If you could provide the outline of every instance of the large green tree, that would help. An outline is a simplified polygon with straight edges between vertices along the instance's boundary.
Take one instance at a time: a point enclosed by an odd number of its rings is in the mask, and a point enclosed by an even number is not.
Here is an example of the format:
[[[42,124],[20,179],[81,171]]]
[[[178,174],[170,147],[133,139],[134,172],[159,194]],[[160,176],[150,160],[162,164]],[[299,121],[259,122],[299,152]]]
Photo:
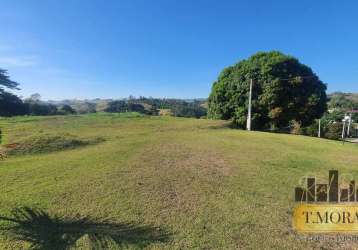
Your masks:
[[[261,52],[254,55],[247,59],[241,61],[235,65],[224,69],[219,76],[217,81],[213,83],[212,91],[209,97],[209,109],[208,113],[209,117],[219,119],[232,119],[234,123],[240,127],[245,127],[246,123],[248,106],[249,85],[250,79],[253,79],[252,114],[252,127],[255,129],[280,128],[288,126],[292,121],[296,121],[304,126],[312,123],[314,119],[319,118],[325,112],[327,99],[326,92],[326,86],[313,72],[309,67],[300,63],[296,58],[289,56],[277,51],[270,52]]]

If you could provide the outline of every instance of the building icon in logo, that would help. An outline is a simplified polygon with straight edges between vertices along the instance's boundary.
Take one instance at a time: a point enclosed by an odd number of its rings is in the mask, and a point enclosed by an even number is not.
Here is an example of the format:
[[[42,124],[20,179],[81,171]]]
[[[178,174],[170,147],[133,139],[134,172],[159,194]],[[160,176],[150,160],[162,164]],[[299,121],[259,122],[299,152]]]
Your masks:
[[[308,177],[306,181],[306,187],[295,187],[295,201],[300,202],[305,202],[309,203],[318,202],[330,202],[334,203],[343,202],[358,202],[358,190],[356,190],[355,181],[351,179],[347,187],[340,187],[338,182],[339,178],[337,170],[329,170],[329,176],[328,183],[316,183],[316,177]]]

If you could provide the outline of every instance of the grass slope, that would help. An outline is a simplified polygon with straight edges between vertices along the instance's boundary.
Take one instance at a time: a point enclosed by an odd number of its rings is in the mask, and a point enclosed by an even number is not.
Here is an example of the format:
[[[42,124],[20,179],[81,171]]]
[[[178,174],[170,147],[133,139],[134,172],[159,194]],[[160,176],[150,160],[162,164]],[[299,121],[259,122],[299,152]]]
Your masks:
[[[25,206],[35,209],[42,209],[55,218],[69,217],[62,226],[74,225],[82,232],[76,235],[79,240],[75,248],[82,249],[88,247],[85,239],[93,228],[104,230],[110,225],[116,228],[126,225],[134,225],[119,237],[117,247],[132,249],[224,249],[303,249],[311,248],[342,249],[358,247],[349,243],[303,242],[297,240],[291,226],[291,217],[294,206],[293,191],[300,177],[308,173],[319,175],[326,179],[329,169],[336,168],[342,171],[358,175],[358,146],[350,144],[343,145],[339,142],[307,137],[234,130],[226,127],[223,121],[202,120],[166,117],[151,117],[99,114],[79,116],[29,117],[1,119],[5,143],[10,143],[41,134],[54,135],[66,133],[83,138],[104,138],[104,143],[49,153],[12,156],[0,162],[0,215],[10,216],[13,209]],[[29,243],[11,238],[8,234],[2,233],[0,237],[0,249],[20,249],[29,247]],[[72,221],[80,221],[84,218],[96,218],[108,224],[85,222],[82,227]],[[148,236],[162,230],[169,236],[164,242]],[[48,249],[56,249],[54,241],[47,244]],[[47,217],[39,212],[33,216]],[[2,221],[1,226],[9,225]]]

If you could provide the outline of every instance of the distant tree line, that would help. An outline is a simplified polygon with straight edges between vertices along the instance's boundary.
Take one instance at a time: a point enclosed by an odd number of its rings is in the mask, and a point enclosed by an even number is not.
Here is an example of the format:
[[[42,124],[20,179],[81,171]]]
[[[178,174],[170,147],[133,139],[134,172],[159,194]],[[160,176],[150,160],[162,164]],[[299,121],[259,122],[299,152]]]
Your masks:
[[[206,99],[202,100],[195,100],[197,99],[191,100],[171,99],[167,99],[139,97],[138,99],[129,98],[129,102],[136,102],[143,103],[149,105],[158,109],[170,109],[172,116],[183,117],[193,117],[197,118],[206,117],[207,113],[206,103]]]
[[[198,118],[206,116],[206,108],[203,107],[203,101],[193,101],[190,102],[181,100],[154,99],[150,98],[133,99],[106,101],[102,101],[95,103],[88,101],[74,101],[69,104],[60,103],[56,104],[49,102],[42,101],[39,99],[37,94],[23,100],[8,92],[1,94],[0,103],[0,116],[33,115],[38,115],[42,116],[51,115],[60,115],[81,114],[101,112],[117,113],[132,112],[136,112],[148,115],[158,115],[161,107],[165,109],[170,109],[171,115],[179,117],[193,117]]]
[[[19,85],[18,83],[11,80],[5,70],[0,69],[0,116],[5,116],[5,117],[21,115],[39,115],[43,116],[50,115],[60,115],[81,114],[101,112],[119,113],[128,112],[136,112],[148,115],[158,115],[161,109],[169,109],[172,116],[187,117],[193,117],[198,118],[206,116],[205,100],[186,100],[158,98],[150,98],[142,97],[136,98],[132,96],[122,100],[103,100],[99,99],[79,101],[80,100],[67,100],[56,102],[52,101],[42,101],[40,95],[36,93],[27,98],[22,99],[4,89],[17,90]]]

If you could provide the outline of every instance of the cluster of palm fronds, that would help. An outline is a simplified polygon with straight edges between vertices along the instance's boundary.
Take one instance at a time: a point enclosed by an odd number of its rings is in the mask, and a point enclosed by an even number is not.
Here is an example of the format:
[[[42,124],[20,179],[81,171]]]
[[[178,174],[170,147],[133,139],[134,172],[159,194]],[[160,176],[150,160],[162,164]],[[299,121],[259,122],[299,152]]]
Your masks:
[[[22,207],[13,210],[12,216],[8,217],[0,216],[0,220],[8,222],[9,226],[4,226],[3,230],[14,240],[26,241],[30,243],[30,249],[42,249],[63,250],[70,249],[75,246],[80,239],[86,241],[90,249],[107,249],[113,246],[122,246],[135,245],[140,248],[144,247],[149,244],[155,242],[162,242],[167,240],[170,235],[159,228],[148,226],[140,226],[129,223],[112,223],[105,221],[100,221],[87,218],[75,219],[77,218],[65,218],[57,216],[51,216],[43,210],[26,207]]]

